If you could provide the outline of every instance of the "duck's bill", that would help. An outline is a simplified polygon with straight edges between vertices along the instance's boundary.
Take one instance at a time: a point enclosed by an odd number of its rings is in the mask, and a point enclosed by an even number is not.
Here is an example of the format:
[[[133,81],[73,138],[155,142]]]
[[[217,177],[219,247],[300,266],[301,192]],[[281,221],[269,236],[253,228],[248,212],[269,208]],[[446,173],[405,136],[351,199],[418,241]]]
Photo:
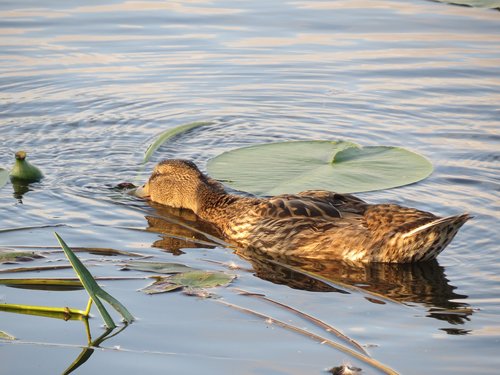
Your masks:
[[[145,199],[149,198],[149,193],[146,188],[145,185],[135,188],[134,195],[141,198],[145,198]]]

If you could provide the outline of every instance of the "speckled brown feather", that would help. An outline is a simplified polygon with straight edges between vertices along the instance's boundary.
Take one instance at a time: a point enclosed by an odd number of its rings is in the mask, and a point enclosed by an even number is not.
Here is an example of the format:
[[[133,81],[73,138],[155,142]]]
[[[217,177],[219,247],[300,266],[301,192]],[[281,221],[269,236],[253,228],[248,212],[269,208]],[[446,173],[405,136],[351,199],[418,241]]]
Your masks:
[[[350,261],[408,263],[434,259],[449,243],[463,224],[471,217],[467,214],[445,218],[440,218],[428,212],[392,204],[369,204],[351,195],[315,190],[266,198],[244,197],[227,193],[222,184],[202,174],[192,162],[176,159],[163,161],[156,167],[144,190],[151,200],[168,206],[190,209],[203,219],[215,225],[223,233],[227,240],[241,247],[290,256],[314,259],[342,259]]]

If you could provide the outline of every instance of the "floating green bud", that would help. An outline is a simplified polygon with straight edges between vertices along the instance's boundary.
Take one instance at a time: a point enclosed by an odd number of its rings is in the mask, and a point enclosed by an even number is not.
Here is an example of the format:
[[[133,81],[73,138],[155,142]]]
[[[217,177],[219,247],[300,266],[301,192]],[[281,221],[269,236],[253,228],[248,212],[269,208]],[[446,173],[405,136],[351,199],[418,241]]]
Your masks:
[[[15,164],[10,173],[10,177],[12,181],[29,182],[36,182],[42,179],[43,175],[39,168],[28,162],[26,159],[27,154],[23,151],[18,151],[15,155],[16,160]]]

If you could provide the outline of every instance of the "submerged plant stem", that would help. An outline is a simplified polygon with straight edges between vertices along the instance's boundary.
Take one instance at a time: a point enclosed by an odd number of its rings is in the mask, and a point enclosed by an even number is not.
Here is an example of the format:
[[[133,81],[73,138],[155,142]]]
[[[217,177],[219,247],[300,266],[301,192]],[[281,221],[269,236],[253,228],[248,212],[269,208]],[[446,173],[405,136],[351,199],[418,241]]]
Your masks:
[[[241,295],[260,299],[266,301],[290,311],[300,316],[318,326],[324,329],[328,332],[331,332],[339,338],[347,342],[356,348],[365,355],[369,356],[365,349],[355,340],[347,336],[332,326],[312,316],[294,308],[288,305],[282,303],[269,298],[264,295],[248,292],[240,289],[236,289],[241,293]]]
[[[320,342],[320,343],[328,345],[332,347],[356,358],[372,366],[388,375],[399,375],[396,371],[376,360],[342,345],[316,334],[307,331],[303,329],[289,324],[253,310],[249,309],[218,299],[217,302],[232,308],[258,317],[263,320],[271,322],[281,327],[311,338]]]

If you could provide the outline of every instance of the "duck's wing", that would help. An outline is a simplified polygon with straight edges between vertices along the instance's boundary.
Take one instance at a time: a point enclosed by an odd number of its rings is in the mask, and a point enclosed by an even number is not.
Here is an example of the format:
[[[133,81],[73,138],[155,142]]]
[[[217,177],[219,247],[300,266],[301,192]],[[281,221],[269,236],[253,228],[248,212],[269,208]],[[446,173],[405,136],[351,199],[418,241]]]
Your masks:
[[[343,218],[347,216],[362,215],[367,204],[363,201],[353,196],[318,190],[304,192],[297,194],[287,194],[277,196],[261,201],[258,208],[260,216],[271,218],[288,218],[292,217],[303,218],[314,218],[330,220]]]
[[[380,232],[389,232],[393,231],[400,232],[406,232],[425,224],[432,222],[440,218],[431,213],[412,208],[401,206],[394,204],[375,204],[377,205],[372,205],[366,209],[364,216],[367,226],[373,230],[376,230]]]
[[[369,205],[365,201],[350,194],[342,194],[334,192],[321,190],[308,190],[298,194],[299,197],[316,201],[320,201],[333,207],[339,211],[343,217],[352,215],[345,215],[350,214],[363,215]]]

